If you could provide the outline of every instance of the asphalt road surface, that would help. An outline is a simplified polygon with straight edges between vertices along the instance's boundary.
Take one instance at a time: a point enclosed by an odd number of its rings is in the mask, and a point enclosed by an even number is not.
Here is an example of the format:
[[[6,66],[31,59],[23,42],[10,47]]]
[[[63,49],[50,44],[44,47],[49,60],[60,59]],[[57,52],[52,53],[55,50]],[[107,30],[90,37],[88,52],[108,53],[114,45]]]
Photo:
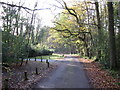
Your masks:
[[[35,85],[34,84],[33,88],[90,88],[89,82],[87,77],[83,69],[83,67],[82,63],[79,62],[78,58],[76,58],[73,56],[66,56],[66,58],[65,59],[61,61],[58,61],[52,62],[58,64],[58,68],[52,72],[47,75],[47,77],[41,80]]]

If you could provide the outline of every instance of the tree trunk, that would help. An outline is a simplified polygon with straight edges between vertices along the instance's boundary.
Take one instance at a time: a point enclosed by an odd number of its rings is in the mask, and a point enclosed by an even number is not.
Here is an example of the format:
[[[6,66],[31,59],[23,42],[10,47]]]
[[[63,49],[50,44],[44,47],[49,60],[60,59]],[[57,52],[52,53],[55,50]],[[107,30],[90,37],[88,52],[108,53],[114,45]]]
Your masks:
[[[118,14],[119,24],[119,28],[118,26],[119,31],[118,32],[120,36],[120,0],[119,3],[118,6],[119,4],[118,9]]]
[[[108,8],[108,16],[109,24],[108,28],[109,34],[109,38],[110,52],[110,69],[115,69],[117,66],[116,51],[115,37],[114,26],[114,19],[113,6],[112,2],[108,2],[107,4]]]
[[[97,21],[98,25],[97,23],[98,33],[98,43],[97,44],[98,48],[97,52],[98,52],[97,57],[98,61],[101,57],[101,47],[100,47],[102,42],[100,41],[102,40],[101,37],[102,37],[101,34],[101,24],[99,10],[99,6],[98,2],[95,2],[96,13],[97,17]]]
[[[21,58],[21,61],[20,66],[24,65],[23,64],[23,58]]]

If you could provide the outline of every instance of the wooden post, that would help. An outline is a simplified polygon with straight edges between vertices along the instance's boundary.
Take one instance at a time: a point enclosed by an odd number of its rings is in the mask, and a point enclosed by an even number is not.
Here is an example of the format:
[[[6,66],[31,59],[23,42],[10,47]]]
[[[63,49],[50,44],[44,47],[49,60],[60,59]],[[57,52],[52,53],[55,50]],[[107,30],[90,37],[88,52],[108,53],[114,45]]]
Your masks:
[[[38,75],[38,68],[36,68],[36,75]]]
[[[41,57],[41,63],[42,61],[42,55]]]
[[[48,63],[48,59],[46,59],[46,63]]]
[[[24,80],[28,80],[28,76],[26,70],[24,73],[25,78],[24,76]]]
[[[35,60],[36,62],[36,58],[35,56]]]
[[[8,85],[8,78],[6,78],[5,81],[4,86],[5,90],[8,90],[9,86]]]
[[[28,63],[28,59],[30,62],[30,57],[29,59],[27,57],[26,64]]]
[[[49,62],[47,62],[47,65],[49,69]]]
[[[23,58],[21,58],[21,62],[20,66],[22,66],[23,62]]]

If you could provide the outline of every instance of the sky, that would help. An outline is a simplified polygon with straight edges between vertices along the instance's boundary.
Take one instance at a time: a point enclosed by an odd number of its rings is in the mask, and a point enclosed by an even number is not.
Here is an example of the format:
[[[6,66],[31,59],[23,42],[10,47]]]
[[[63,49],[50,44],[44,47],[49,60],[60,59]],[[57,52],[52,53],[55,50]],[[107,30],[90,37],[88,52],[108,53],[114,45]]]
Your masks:
[[[15,2],[13,3],[19,5],[17,4],[21,1],[24,5],[26,7],[33,9],[36,2],[38,2],[38,4],[36,8],[40,9],[41,8],[52,8],[50,10],[48,9],[41,10],[37,11],[36,12],[41,20],[43,20],[41,22],[44,27],[44,25],[47,26],[53,26],[52,20],[53,21],[56,15],[62,11],[63,10],[59,8],[55,8],[54,4],[55,5],[59,7],[62,6],[55,0],[0,0],[2,2],[9,2],[10,3]],[[64,0],[65,2],[70,3],[71,0]],[[57,0],[59,1],[61,0]]]
[[[21,1],[25,7],[27,7],[33,9],[36,2],[38,2],[37,8],[39,9],[42,8],[51,8],[51,10],[46,9],[44,10],[40,10],[36,12],[41,20],[42,25],[45,26],[53,26],[53,23],[52,23],[56,15],[62,11],[63,10],[59,8],[55,8],[54,5],[58,6],[58,7],[62,6],[55,0],[0,0],[2,2],[9,2],[10,3],[15,2],[13,3],[19,5],[17,4]],[[66,5],[70,5],[73,0],[63,0],[68,4]],[[75,0],[78,1],[84,1],[82,0]],[[62,0],[57,0],[60,1]]]

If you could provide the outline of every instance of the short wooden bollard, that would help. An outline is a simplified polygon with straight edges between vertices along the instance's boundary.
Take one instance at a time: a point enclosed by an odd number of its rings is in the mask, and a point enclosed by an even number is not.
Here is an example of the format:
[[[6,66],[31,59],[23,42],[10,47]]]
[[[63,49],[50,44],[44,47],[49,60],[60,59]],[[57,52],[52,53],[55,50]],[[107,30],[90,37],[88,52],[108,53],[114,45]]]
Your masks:
[[[20,66],[22,66],[23,62],[23,58],[21,58],[21,62]]]
[[[36,58],[35,56],[35,60],[36,62]]]
[[[48,63],[48,59],[46,59],[46,63]]]
[[[49,62],[47,62],[47,65],[49,69]]]
[[[36,75],[38,75],[38,68],[36,68]]]
[[[4,86],[5,90],[8,90],[9,86],[8,85],[8,78],[6,78],[5,81]]]
[[[28,76],[26,70],[24,73],[25,78],[24,76],[24,80],[28,80]]]
[[[41,57],[41,63],[42,61],[42,55]]]

